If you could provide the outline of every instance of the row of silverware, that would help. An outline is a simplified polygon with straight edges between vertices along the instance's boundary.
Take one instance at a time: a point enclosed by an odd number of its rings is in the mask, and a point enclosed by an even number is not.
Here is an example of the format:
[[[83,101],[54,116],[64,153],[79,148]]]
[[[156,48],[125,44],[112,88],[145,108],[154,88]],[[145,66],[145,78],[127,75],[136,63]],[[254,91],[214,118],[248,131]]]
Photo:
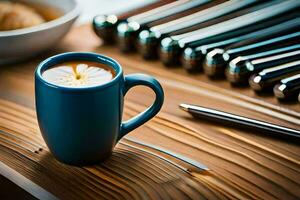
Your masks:
[[[204,0],[184,0],[155,2],[119,15],[99,15],[94,17],[93,24],[94,31],[105,43],[110,44],[116,43],[122,52],[138,51],[146,59],[160,59],[165,66],[170,67],[180,65],[190,73],[203,72],[212,79],[219,78],[226,78],[234,87],[248,85],[258,93],[264,93],[270,91],[280,100],[292,100],[300,99],[300,14],[299,10],[300,0],[274,0],[270,1],[248,0],[218,0],[214,1]]]

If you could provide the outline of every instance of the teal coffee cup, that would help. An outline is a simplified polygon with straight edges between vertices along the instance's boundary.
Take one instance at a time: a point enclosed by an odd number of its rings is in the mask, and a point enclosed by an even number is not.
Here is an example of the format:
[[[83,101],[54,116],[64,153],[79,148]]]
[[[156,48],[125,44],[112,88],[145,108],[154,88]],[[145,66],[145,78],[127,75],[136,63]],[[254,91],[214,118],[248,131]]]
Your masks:
[[[39,126],[43,137],[49,149],[56,159],[64,163],[74,165],[88,165],[100,162],[110,156],[114,147],[119,140],[128,133],[148,121],[158,113],[163,103],[164,97],[163,89],[158,81],[150,76],[142,74],[133,74],[124,76],[122,68],[119,63],[111,58],[99,54],[70,52],[56,55],[45,60],[39,64],[35,72],[35,89],[36,109]],[[44,71],[55,65],[70,61],[90,61],[100,63],[106,65],[115,72],[115,76],[109,82],[95,86],[80,88],[74,88],[59,86],[45,80],[42,75]],[[128,121],[122,122],[122,116],[124,97],[127,91],[131,88],[139,85],[150,87],[155,92],[156,96],[153,104],[147,109]]]

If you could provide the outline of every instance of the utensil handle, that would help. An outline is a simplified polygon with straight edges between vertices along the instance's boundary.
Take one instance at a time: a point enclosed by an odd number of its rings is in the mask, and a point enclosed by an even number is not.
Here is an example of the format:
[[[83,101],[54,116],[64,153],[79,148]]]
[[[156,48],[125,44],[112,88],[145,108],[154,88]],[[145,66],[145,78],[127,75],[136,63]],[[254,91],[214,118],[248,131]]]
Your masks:
[[[300,131],[298,130],[292,129],[285,127],[253,119],[236,115],[216,110],[198,106],[189,106],[188,110],[193,116],[202,118],[208,120],[214,121],[222,123],[229,123],[232,125],[236,125],[254,129],[260,131],[274,135],[275,134],[279,136],[287,136],[295,138],[300,139]]]

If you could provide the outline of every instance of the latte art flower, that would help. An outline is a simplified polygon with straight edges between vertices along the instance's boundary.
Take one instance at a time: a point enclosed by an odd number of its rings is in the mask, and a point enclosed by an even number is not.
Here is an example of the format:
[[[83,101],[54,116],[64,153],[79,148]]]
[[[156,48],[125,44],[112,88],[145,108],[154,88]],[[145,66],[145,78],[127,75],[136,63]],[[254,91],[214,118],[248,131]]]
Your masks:
[[[46,70],[42,75],[45,80],[51,83],[59,86],[70,87],[74,87],[78,88],[95,86],[104,84],[112,80],[113,76],[111,72],[102,68],[99,67],[89,66],[86,64],[79,64],[75,67],[67,66],[59,66]]]

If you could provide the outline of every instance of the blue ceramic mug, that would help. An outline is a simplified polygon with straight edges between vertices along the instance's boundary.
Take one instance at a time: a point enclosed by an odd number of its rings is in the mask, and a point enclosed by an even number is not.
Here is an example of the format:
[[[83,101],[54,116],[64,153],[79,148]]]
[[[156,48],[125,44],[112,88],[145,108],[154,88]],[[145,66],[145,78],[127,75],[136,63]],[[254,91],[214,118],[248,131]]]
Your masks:
[[[125,135],[152,118],[159,112],[163,103],[164,97],[163,89],[158,81],[151,76],[140,74],[123,75],[122,68],[119,63],[111,58],[99,54],[91,53],[83,53],[71,52],[57,55],[49,58],[40,63],[35,72],[35,84],[36,106],[37,116],[40,129],[43,137],[53,155],[61,162],[73,165],[87,165],[102,161],[110,155],[116,143]],[[116,75],[110,82],[97,86],[82,88],[71,88],[59,86],[49,83],[42,77],[42,73],[50,67],[63,62],[70,61],[78,61],[78,60],[99,62],[108,66],[114,70]],[[124,96],[129,89],[138,85],[142,85],[150,87],[156,93],[156,98],[153,104],[148,109],[126,122],[122,122],[122,116]]]

